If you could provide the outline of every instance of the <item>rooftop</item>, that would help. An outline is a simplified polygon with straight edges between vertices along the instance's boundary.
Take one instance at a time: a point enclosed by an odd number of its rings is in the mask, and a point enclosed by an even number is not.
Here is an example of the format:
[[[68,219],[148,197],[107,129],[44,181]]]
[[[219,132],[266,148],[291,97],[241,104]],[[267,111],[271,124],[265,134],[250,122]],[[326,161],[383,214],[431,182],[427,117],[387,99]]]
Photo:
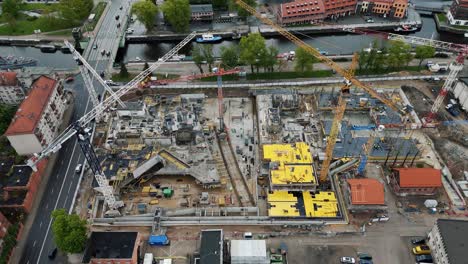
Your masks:
[[[22,191],[16,191],[13,193],[5,191],[3,191],[0,195],[0,207],[17,206],[22,205],[27,195],[28,191],[24,190]]]
[[[437,223],[445,248],[450,263],[465,263],[468,258],[468,251],[466,250],[468,245],[467,239],[468,233],[468,221],[464,220],[438,219]]]
[[[191,13],[200,13],[213,12],[213,9],[212,4],[201,4],[199,5],[190,5]]]
[[[268,202],[268,215],[274,217],[285,217],[320,218],[333,218],[339,215],[338,205],[336,197],[334,192],[318,192],[314,194],[308,191],[301,192],[291,191],[274,191],[268,194],[267,200]]]
[[[263,146],[263,151],[264,159],[273,162],[277,162],[287,164],[312,164],[312,157],[309,146],[303,142],[298,142],[294,144],[269,144]]]
[[[6,175],[10,170],[11,168],[14,164],[14,158],[4,157],[0,160],[0,176]]]
[[[28,166],[24,165],[20,166],[14,166],[11,175],[8,176],[6,186],[11,187],[26,186],[28,183],[32,173],[32,169]]]
[[[16,72],[0,72],[0,86],[14,86],[18,85],[17,74]]]
[[[223,243],[222,230],[203,230],[201,233],[200,256],[200,264],[215,264],[219,263],[219,264],[223,263],[223,256],[222,252],[223,248]]]
[[[88,263],[92,258],[103,259],[128,259],[132,258],[135,245],[138,234],[137,232],[93,232],[90,237],[87,244],[84,255],[83,263]]]
[[[57,81],[51,78],[45,76],[41,76],[33,83],[31,91],[21,104],[18,109],[12,121],[5,134],[6,135],[13,135],[33,133],[41,117],[43,111],[46,106],[53,91],[57,83]]]
[[[376,179],[349,179],[348,182],[350,186],[351,190],[351,203],[357,205],[385,205],[384,185]]]
[[[262,260],[267,258],[266,242],[265,240],[231,240],[230,248],[231,258],[242,258],[245,260],[251,260],[253,261],[258,260]]]
[[[406,188],[419,187],[442,187],[441,175],[441,171],[437,169],[429,168],[395,168],[395,170],[399,172],[399,183],[400,187]]]

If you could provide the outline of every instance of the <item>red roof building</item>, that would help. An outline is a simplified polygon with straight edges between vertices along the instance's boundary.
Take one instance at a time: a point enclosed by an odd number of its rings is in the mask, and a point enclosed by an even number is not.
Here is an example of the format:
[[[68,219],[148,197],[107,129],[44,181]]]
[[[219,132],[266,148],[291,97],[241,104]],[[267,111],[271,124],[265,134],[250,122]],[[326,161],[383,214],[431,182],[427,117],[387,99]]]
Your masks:
[[[441,171],[437,169],[429,168],[395,168],[391,176],[391,184],[395,193],[401,196],[412,195],[433,195],[438,191],[436,190],[442,186]]]
[[[396,18],[400,19],[406,17],[406,12],[408,5],[408,0],[366,0],[359,3],[357,8],[358,12],[367,14],[368,15],[378,15],[391,18]]]
[[[385,205],[384,185],[376,179],[363,178],[365,179],[351,179],[347,180],[350,190],[351,204],[356,205]]]
[[[447,18],[448,18],[450,24],[455,25],[468,25],[468,0],[454,0],[447,14]]]
[[[16,72],[0,72],[0,103],[18,105],[24,98],[24,92],[18,80]]]
[[[42,76],[32,83],[32,87],[30,92],[20,105],[12,121],[5,134],[18,154],[22,155],[26,155],[38,152],[42,150],[42,146],[46,145],[54,138],[62,119],[65,108],[65,103],[63,97],[62,86],[61,82],[46,76]]]
[[[279,8],[277,17],[281,24],[311,24],[319,22],[328,17],[334,19],[352,14],[354,14],[357,2],[357,0],[297,0],[292,2],[281,4]]]

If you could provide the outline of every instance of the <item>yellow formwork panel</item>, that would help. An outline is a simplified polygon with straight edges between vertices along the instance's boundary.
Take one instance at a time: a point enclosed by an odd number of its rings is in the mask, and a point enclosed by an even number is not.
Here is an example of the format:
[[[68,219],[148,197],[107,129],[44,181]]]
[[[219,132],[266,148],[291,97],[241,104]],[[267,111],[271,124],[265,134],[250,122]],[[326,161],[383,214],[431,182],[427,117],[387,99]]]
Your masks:
[[[338,205],[335,194],[334,192],[320,192],[314,195],[309,192],[303,192],[304,209],[306,213],[306,217],[336,217],[338,213]]]
[[[309,146],[303,142],[298,142],[294,144],[271,144],[263,145],[263,151],[264,159],[269,160],[273,162],[278,162],[286,164],[312,164],[312,157]]]
[[[299,210],[295,208],[296,203],[288,202],[273,202],[275,203],[270,203],[271,208],[268,211],[269,216],[282,217],[296,217],[300,216]]]
[[[271,180],[273,184],[277,185],[295,183],[315,183],[316,181],[313,172],[313,167],[310,165],[280,165],[277,170],[271,170]]]
[[[267,197],[267,201],[270,202],[297,202],[297,197],[294,196],[286,191],[274,191],[273,193],[269,193]]]

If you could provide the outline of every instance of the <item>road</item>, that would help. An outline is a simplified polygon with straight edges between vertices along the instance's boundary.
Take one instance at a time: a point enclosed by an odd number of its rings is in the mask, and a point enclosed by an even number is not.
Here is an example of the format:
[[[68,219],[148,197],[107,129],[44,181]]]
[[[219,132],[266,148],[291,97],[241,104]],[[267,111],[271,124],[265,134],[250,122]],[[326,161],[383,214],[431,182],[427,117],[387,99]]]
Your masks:
[[[39,263],[67,263],[66,257],[59,253],[54,260],[48,258],[48,253],[56,247],[53,241],[53,237],[51,229],[52,220],[50,216],[53,210],[59,208],[64,208],[69,212],[74,202],[74,195],[78,186],[80,175],[75,172],[75,167],[84,162],[84,157],[74,137],[67,142],[64,143],[58,155],[57,161],[48,182],[42,184],[47,184],[44,195],[40,203],[35,219],[28,235],[26,243],[20,263],[26,264]],[[109,58],[100,54],[102,49],[116,51],[118,43],[119,31],[124,30],[123,26],[117,30],[117,23],[122,21],[123,14],[129,10],[129,2],[121,0],[114,0],[109,2],[110,6],[108,11],[105,16],[102,24],[95,38],[94,44],[97,44],[98,48],[92,48],[86,57],[89,63],[99,72],[106,71],[108,67],[112,62]],[[92,108],[87,91],[83,84],[82,76],[77,76],[73,84],[75,100],[72,122],[78,119]],[[95,86],[99,93],[103,92],[103,88],[95,81]],[[121,16],[120,21],[115,20],[117,13]],[[123,10],[119,10],[122,5]]]

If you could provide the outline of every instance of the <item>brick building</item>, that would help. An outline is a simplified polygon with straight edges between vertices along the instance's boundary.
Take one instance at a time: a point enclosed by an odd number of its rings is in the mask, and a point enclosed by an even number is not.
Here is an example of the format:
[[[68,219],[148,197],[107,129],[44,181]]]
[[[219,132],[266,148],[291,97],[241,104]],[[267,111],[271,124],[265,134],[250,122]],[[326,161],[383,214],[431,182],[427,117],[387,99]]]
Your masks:
[[[337,18],[347,16],[355,13],[356,8],[357,0],[324,0],[326,18],[336,19]]]
[[[24,98],[25,94],[20,82],[17,77],[17,72],[0,72],[0,103],[16,105],[20,103]]]
[[[400,19],[406,17],[406,12],[408,5],[408,0],[366,0],[358,2],[357,8],[358,12],[363,14],[370,15],[380,15],[384,17],[395,18]]]
[[[211,4],[201,4],[199,5],[190,5],[191,15],[191,20],[194,21],[209,21],[213,20],[214,13],[213,12],[213,8]]]
[[[20,215],[29,213],[36,195],[39,184],[40,185],[45,168],[47,164],[47,160],[43,160],[38,163],[37,169],[38,168],[37,172],[33,172],[29,166],[13,166],[8,174],[4,174],[0,175],[3,183],[3,187],[0,191],[0,212],[8,218],[12,222],[17,220]]]
[[[8,228],[11,224],[9,220],[0,212],[0,241],[4,237],[8,229]]]
[[[66,105],[64,97],[62,82],[46,76],[42,76],[33,82],[31,90],[26,99],[22,102],[5,134],[13,147],[19,155],[28,155],[42,151],[42,147],[47,145],[55,138],[62,120]]]
[[[468,253],[466,245],[468,234],[468,221],[464,220],[446,219],[438,219],[428,235],[428,239],[427,243],[431,250],[431,254],[433,257],[434,263],[439,264],[450,264],[467,263],[468,257]]]
[[[455,25],[468,25],[468,0],[453,0],[452,4],[449,11],[447,13],[447,17],[448,19],[450,24]]]
[[[392,172],[390,176],[390,183],[395,193],[400,196],[413,195],[434,195],[437,191],[442,185],[441,176],[441,171],[437,169],[429,168],[395,168]]]

